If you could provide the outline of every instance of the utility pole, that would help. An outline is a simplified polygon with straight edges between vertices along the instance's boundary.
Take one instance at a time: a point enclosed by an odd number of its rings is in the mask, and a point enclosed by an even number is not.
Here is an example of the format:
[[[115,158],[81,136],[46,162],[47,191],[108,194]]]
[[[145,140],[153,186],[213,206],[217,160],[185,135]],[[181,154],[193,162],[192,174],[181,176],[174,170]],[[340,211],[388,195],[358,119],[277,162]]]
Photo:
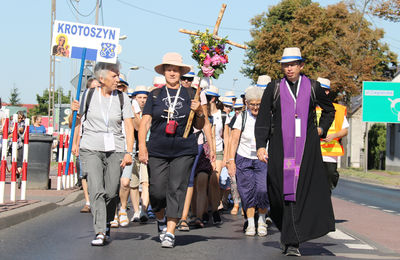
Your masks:
[[[99,0],[96,0],[96,10],[95,21],[95,25],[98,25],[98,21],[99,11]]]
[[[49,90],[48,112],[48,127],[54,127],[54,105],[55,83],[55,56],[51,54],[50,59]],[[50,50],[52,45],[53,30],[54,22],[56,18],[56,0],[52,0],[51,3],[51,25],[50,46]]]

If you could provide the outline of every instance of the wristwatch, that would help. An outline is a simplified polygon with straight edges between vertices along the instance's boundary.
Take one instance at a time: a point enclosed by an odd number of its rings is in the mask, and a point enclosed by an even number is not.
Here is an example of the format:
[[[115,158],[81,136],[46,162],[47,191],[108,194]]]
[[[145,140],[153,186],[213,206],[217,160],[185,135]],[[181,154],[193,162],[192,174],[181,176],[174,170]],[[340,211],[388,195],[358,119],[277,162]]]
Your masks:
[[[126,154],[128,154],[132,156],[133,157],[134,157],[134,153],[132,152],[126,152]]]

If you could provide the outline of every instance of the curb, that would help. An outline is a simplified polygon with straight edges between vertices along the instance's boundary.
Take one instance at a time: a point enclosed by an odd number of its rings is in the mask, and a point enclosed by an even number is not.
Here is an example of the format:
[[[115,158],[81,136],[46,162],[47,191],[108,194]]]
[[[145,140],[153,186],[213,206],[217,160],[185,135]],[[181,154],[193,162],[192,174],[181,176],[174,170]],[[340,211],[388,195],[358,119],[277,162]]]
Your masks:
[[[58,203],[44,202],[43,201],[36,203],[5,212],[0,214],[0,230],[13,226],[36,217],[43,214],[47,213],[59,207],[63,206],[67,206],[71,204],[81,200],[84,198],[83,191],[78,190],[78,191],[72,193],[66,196],[62,201]]]

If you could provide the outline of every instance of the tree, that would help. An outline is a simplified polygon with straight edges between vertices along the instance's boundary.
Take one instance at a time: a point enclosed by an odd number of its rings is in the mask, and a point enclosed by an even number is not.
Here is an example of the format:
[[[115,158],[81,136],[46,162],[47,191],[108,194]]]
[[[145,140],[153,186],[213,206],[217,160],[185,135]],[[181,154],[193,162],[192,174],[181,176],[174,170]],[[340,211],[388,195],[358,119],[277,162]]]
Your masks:
[[[383,0],[385,1],[380,1],[374,5],[371,6],[371,10],[373,14],[381,18],[383,18],[387,20],[395,22],[399,22],[400,20],[400,0]]]
[[[384,161],[386,149],[386,125],[381,123],[377,123],[372,126],[368,133],[368,169],[383,169],[385,165]]]
[[[350,11],[344,3],[340,3],[323,8],[318,4],[303,0],[284,0],[275,7],[270,8],[269,12],[250,20],[254,28],[251,32],[253,40],[247,44],[251,47],[246,52],[245,68],[241,72],[254,80],[260,75],[267,74],[274,78],[282,77],[280,66],[276,61],[280,59],[285,47],[298,46],[302,51],[302,56],[306,58],[304,73],[312,78],[325,77],[330,79],[333,91],[337,93],[346,93],[337,97],[341,99],[345,96],[348,101],[351,96],[360,94],[363,81],[371,81],[388,80],[393,73],[389,68],[397,63],[397,55],[390,51],[387,45],[380,42],[384,34],[383,30],[370,28],[370,23],[363,18],[363,13],[356,11]]]
[[[28,116],[30,117],[34,115],[43,115],[47,116],[48,114],[49,94],[49,93],[48,89],[44,89],[42,97],[38,94],[36,94],[36,99],[38,103],[39,104],[35,107],[29,110]],[[59,92],[61,92],[61,103],[64,104],[70,104],[71,92],[69,90],[67,95],[64,95],[63,89],[61,88],[55,92],[54,98],[57,103]]]
[[[20,105],[20,101],[19,94],[20,94],[17,87],[15,87],[15,83],[12,89],[11,88],[9,100],[10,105],[14,106],[18,106]]]

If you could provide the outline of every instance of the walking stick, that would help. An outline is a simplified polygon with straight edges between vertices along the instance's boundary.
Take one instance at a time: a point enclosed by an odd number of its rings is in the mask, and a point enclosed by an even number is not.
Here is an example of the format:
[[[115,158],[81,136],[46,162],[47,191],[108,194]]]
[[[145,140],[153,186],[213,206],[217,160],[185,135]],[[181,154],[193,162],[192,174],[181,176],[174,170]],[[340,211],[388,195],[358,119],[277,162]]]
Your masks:
[[[188,119],[184,133],[183,138],[187,138],[189,134],[192,124],[195,113],[193,110],[191,110],[189,115]],[[198,87],[195,95],[194,100],[198,101],[199,99],[200,94],[201,82],[203,78],[200,78]]]

